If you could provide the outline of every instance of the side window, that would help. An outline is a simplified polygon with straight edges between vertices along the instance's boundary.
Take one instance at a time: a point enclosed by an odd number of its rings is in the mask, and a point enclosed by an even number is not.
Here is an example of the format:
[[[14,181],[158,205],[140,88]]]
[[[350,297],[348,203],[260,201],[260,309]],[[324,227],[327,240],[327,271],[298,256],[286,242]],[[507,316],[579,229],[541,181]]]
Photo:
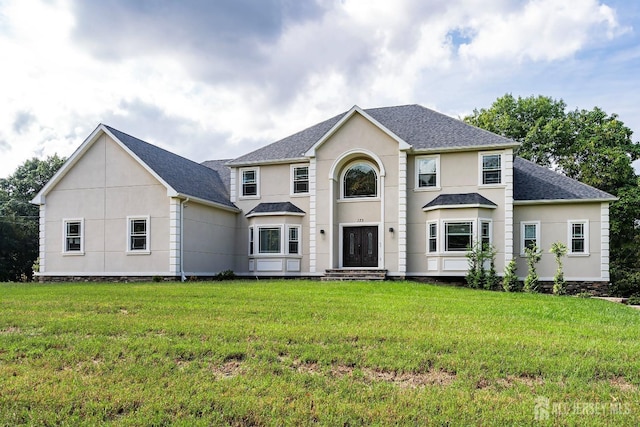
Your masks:
[[[253,227],[249,227],[249,234],[248,251],[249,255],[253,255],[254,253],[254,229]]]
[[[67,219],[63,221],[63,252],[70,254],[82,254],[84,251],[84,219]]]
[[[293,166],[292,169],[292,194],[305,194],[309,192],[309,166]]]
[[[258,169],[241,169],[241,193],[242,197],[247,197],[258,196],[258,187],[259,173]]]
[[[492,243],[492,233],[491,221],[485,220],[481,220],[480,225],[480,241],[482,242],[483,248],[486,244],[486,246],[490,246]]]
[[[569,254],[577,255],[588,255],[589,251],[588,232],[588,221],[584,220],[578,221],[569,221]]]
[[[481,181],[482,185],[501,184],[502,182],[502,158],[501,154],[481,154]]]
[[[127,247],[127,251],[132,252],[148,253],[150,249],[149,240],[149,224],[150,220],[148,216],[144,217],[127,217],[127,238],[128,242]]]
[[[432,253],[436,253],[437,251],[437,222],[432,222],[428,223],[428,237],[427,252]]]
[[[524,253],[525,248],[530,248],[534,246],[540,248],[540,222],[521,222],[521,254],[525,254]]]
[[[425,188],[438,188],[440,185],[439,173],[440,165],[440,156],[416,157],[416,188],[420,189]]]
[[[288,227],[288,254],[300,254],[300,227]]]

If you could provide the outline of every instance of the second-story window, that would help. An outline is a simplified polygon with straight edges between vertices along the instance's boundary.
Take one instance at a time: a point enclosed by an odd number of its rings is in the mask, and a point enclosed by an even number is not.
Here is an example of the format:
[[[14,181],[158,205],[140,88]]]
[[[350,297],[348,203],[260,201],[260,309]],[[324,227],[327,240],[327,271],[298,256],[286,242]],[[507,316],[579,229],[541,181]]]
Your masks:
[[[437,188],[440,186],[439,180],[439,156],[424,156],[416,158],[416,188],[420,189]]]
[[[258,196],[258,169],[245,169],[241,171],[242,181],[242,196],[245,197]]]
[[[305,194],[309,192],[309,170],[308,166],[294,166],[292,169],[292,174],[293,178],[292,183],[293,187],[292,189],[293,194]]]
[[[482,178],[482,185],[501,184],[502,182],[502,158],[501,154],[481,154]]]

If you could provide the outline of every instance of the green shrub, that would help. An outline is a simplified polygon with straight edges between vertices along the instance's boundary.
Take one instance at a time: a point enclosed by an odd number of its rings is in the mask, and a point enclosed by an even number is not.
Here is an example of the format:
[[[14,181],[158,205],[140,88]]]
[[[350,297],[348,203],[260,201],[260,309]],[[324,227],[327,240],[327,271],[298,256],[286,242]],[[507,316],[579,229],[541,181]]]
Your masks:
[[[630,296],[627,301],[627,304],[632,305],[640,305],[640,294],[636,294],[631,296]]]
[[[473,246],[469,248],[466,256],[468,260],[469,268],[465,277],[468,286],[472,288],[477,288],[492,289],[496,288],[499,281],[495,268],[495,259],[496,251],[494,247],[478,241]],[[487,260],[490,264],[488,271],[485,267]]]
[[[541,257],[541,252],[535,244],[534,246],[525,248],[525,255],[527,259],[528,269],[528,273],[525,279],[524,284],[524,291],[527,292],[534,293],[538,292],[539,284],[539,278],[536,271],[536,264],[540,261]]]
[[[231,270],[226,270],[219,272],[215,277],[216,281],[232,280],[236,278],[236,277],[235,273]]]
[[[518,281],[516,273],[517,266],[516,259],[512,258],[505,268],[502,286],[505,292],[512,292],[519,291]]]
[[[557,265],[557,269],[554,276],[553,295],[562,295],[566,294],[566,282],[564,279],[563,270],[562,259],[567,253],[568,249],[566,245],[560,242],[554,242],[551,247],[549,252],[555,256],[555,260]]]

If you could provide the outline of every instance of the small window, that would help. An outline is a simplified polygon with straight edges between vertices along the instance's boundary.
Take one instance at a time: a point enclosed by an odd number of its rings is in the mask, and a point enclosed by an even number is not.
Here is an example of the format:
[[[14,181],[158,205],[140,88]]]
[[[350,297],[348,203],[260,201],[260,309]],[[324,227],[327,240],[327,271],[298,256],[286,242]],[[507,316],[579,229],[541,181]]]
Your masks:
[[[258,235],[259,243],[259,254],[277,254],[281,253],[281,227],[266,227],[264,228],[259,228],[259,237]]]
[[[429,157],[420,157],[416,158],[416,188],[439,188],[439,156],[431,156]]]
[[[521,225],[521,254],[525,254],[525,248],[530,248],[534,247],[540,248],[540,227],[539,222],[522,222]]]
[[[288,230],[288,254],[299,254],[300,244],[299,246],[300,240],[300,231],[299,227],[290,227]]]
[[[128,217],[128,251],[135,252],[149,252],[149,217]]]
[[[501,177],[502,175],[501,154],[485,154],[481,155],[482,163],[482,185],[498,184],[502,183]]]
[[[242,197],[258,196],[258,173],[257,169],[246,169],[242,171]]]
[[[588,250],[588,221],[569,221],[569,237],[570,241],[569,254],[587,255],[589,251]]]
[[[344,182],[343,193],[345,198],[373,197],[377,197],[377,174],[373,167],[366,163],[356,163],[347,170],[344,176]]]
[[[309,170],[308,166],[294,166],[292,170],[293,178],[293,194],[304,194],[309,192]]]
[[[465,222],[451,222],[445,224],[445,251],[466,251],[473,245],[473,223],[469,221]]]
[[[253,227],[249,227],[249,236],[248,249],[249,255],[253,255],[254,253],[254,229]]]
[[[433,253],[437,252],[437,223],[435,222],[431,222],[433,223],[428,223],[428,251],[429,253]]]
[[[489,221],[481,221],[480,224],[480,237],[482,244],[483,247],[487,247],[491,246],[491,222]]]
[[[83,219],[63,220],[63,231],[64,235],[63,252],[70,253],[80,254],[84,252],[83,237]]]

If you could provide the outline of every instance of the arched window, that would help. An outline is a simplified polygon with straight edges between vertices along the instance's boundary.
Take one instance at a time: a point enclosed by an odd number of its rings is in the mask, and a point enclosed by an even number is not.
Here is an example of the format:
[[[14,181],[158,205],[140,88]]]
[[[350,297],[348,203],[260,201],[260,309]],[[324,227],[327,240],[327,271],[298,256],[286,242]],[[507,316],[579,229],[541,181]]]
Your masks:
[[[373,197],[377,197],[377,173],[371,165],[362,162],[358,162],[349,167],[347,171],[345,172],[343,180],[343,192],[344,198]]]

